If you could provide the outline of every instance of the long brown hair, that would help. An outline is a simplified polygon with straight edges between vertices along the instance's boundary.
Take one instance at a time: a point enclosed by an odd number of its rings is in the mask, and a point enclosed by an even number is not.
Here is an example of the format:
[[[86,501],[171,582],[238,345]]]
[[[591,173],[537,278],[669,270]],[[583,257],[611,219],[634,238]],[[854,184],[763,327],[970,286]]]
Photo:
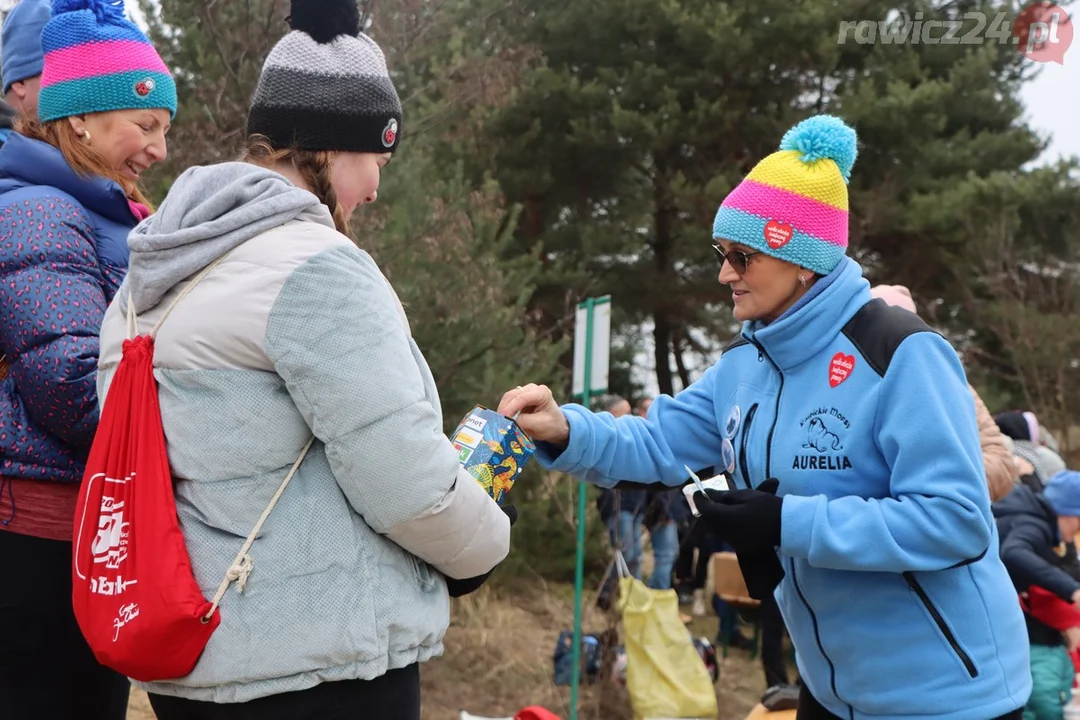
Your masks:
[[[313,194],[331,210],[337,230],[345,235],[349,234],[348,218],[338,201],[336,193],[331,183],[331,172],[333,153],[328,151],[315,151],[292,148],[280,149],[273,148],[265,136],[256,134],[248,137],[241,159],[271,169],[282,162],[290,165],[303,179]]]
[[[135,183],[124,177],[115,169],[110,167],[105,158],[88,144],[82,141],[66,118],[41,123],[37,118],[20,118],[15,125],[16,132],[28,138],[44,142],[58,148],[67,162],[77,174],[84,176],[100,176],[116,182],[130,199],[142,204],[153,211],[153,206]]]

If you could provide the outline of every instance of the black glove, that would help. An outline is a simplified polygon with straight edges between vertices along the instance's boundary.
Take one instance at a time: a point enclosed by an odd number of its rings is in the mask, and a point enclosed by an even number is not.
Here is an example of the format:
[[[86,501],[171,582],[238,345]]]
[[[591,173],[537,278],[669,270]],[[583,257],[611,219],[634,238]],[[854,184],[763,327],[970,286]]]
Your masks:
[[[486,582],[493,572],[494,568],[485,574],[471,578],[465,579],[455,579],[447,577],[446,580],[448,590],[450,597],[457,598],[473,593],[477,590]],[[517,520],[518,514],[514,505],[501,506],[502,511],[506,514],[512,527]]]
[[[748,593],[751,598],[761,601],[772,597],[775,589],[783,579],[785,572],[774,549],[756,552],[746,551],[741,552],[736,551],[738,561]]]
[[[780,481],[775,478],[769,478],[757,489],[740,489],[728,491],[706,490],[705,494],[699,491],[694,494],[694,502],[702,517],[706,519],[712,532],[732,545],[737,553],[747,552],[754,554],[776,548],[781,542],[782,498],[775,496]]]
[[[708,518],[714,532],[723,537],[735,549],[741,571],[750,597],[759,600],[771,597],[774,590],[784,577],[784,571],[774,548],[780,544],[780,522],[782,499],[774,496],[780,482],[772,477],[762,484],[757,490],[709,491],[710,497],[703,505],[696,505],[704,518]],[[757,525],[749,535],[742,529],[742,525]],[[733,522],[727,519],[732,514],[739,514],[739,519]],[[769,516],[768,520],[750,518],[751,511],[754,518]],[[695,493],[695,504],[702,494]],[[748,507],[751,503],[755,503],[753,512]],[[736,496],[725,501],[725,496]],[[772,500],[762,499],[763,494]]]

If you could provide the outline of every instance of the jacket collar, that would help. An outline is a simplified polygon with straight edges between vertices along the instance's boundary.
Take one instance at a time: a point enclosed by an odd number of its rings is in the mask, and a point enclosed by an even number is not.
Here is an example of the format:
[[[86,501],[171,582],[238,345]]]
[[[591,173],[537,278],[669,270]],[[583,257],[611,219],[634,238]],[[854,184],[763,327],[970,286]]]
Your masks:
[[[863,278],[860,266],[852,259],[845,257],[837,268],[829,275],[818,280],[812,289],[781,317],[768,325],[754,320],[744,324],[741,334],[747,340],[761,347],[782,371],[793,369],[826,349],[860,308],[871,300],[869,282]]]
[[[40,186],[53,187],[71,196],[88,210],[125,226],[134,227],[137,221],[130,207],[124,189],[114,181],[98,176],[84,176],[77,173],[67,162],[60,150],[46,143],[28,138],[14,132],[9,135],[0,152],[0,193],[23,187]]]

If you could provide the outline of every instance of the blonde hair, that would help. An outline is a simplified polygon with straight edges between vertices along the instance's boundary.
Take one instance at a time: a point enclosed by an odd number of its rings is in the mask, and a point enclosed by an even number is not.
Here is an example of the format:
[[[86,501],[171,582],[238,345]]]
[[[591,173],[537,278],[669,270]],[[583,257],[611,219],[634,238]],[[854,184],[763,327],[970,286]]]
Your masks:
[[[330,209],[337,229],[342,234],[349,235],[348,217],[339,202],[331,181],[331,171],[334,154],[329,151],[316,151],[293,148],[274,149],[266,136],[255,134],[248,137],[241,160],[271,168],[280,163],[288,164],[298,173],[318,199]]]
[[[136,184],[124,177],[114,168],[110,167],[106,159],[78,136],[68,120],[64,118],[42,123],[36,118],[20,118],[15,125],[16,132],[28,138],[46,143],[56,148],[61,152],[69,166],[78,174],[86,177],[97,176],[103,177],[118,183],[129,198],[145,206],[153,212],[154,208]]]

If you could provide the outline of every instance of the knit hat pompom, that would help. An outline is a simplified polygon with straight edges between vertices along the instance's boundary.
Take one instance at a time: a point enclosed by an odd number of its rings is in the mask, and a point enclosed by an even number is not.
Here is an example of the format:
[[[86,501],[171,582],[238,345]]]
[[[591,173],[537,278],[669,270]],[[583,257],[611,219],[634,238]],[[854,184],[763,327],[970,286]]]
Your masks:
[[[130,109],[166,109],[174,116],[177,104],[176,87],[170,72],[142,30],[126,18],[123,0],[53,0],[52,16],[42,31],[41,42],[44,58],[38,114],[43,123],[75,115]]]
[[[841,263],[848,245],[848,180],[855,160],[857,137],[853,129],[834,116],[820,115],[803,120],[783,136],[779,150],[764,158],[724,200],[714,220],[713,238],[732,241],[822,275],[828,275]]]
[[[124,7],[122,0],[53,0],[52,6],[54,15],[82,10],[92,10],[97,17],[99,21],[105,21],[107,17],[113,21],[125,20]]]
[[[294,30],[305,32],[320,44],[327,43],[342,35],[357,37],[360,33],[360,14],[355,0],[291,0],[290,27]]]
[[[802,154],[800,159],[803,163],[810,164],[826,159],[831,160],[836,163],[845,182],[849,181],[851,172],[857,156],[857,137],[854,130],[837,117],[829,115],[819,115],[804,120],[786,132],[780,143],[780,150],[795,150]]]

